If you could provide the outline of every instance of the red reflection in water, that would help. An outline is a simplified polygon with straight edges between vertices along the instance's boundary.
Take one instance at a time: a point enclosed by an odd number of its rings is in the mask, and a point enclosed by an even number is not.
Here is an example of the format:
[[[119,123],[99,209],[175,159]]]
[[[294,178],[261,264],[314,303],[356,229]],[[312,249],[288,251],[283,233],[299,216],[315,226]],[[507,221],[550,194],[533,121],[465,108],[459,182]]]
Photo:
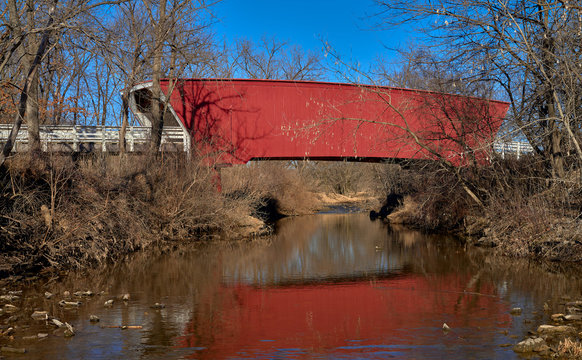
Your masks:
[[[360,340],[356,345],[379,344],[393,344],[411,345],[415,342],[427,341],[417,337],[440,326],[445,319],[452,328],[475,328],[484,337],[483,342],[492,343],[493,331],[483,331],[509,325],[510,321],[507,308],[494,296],[494,286],[480,284],[479,289],[466,289],[470,276],[451,276],[429,278],[418,276],[410,276],[370,281],[320,284],[316,285],[260,288],[244,285],[222,287],[200,304],[179,342],[179,347],[205,347],[206,349],[193,355],[198,358],[219,359],[237,356],[253,358],[253,354],[267,354],[279,349],[293,348],[315,353],[350,353],[350,349],[338,349],[338,347],[355,345],[352,340]],[[474,295],[471,291],[478,291],[481,295]]]

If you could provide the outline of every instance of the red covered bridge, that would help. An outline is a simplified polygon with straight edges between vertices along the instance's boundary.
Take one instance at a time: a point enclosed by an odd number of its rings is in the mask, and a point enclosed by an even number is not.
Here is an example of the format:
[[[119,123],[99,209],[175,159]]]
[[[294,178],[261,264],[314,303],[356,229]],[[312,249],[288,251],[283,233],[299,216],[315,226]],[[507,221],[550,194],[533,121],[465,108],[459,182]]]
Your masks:
[[[409,89],[316,82],[266,80],[201,79],[162,80],[162,90],[169,98],[164,124],[168,126],[178,125],[190,134],[196,151],[203,156],[211,155],[216,164],[229,164],[244,163],[254,159],[294,159],[379,161],[385,159],[433,159],[441,157],[457,164],[472,159],[483,158],[490,147],[508,108],[508,103],[483,99]],[[142,125],[150,125],[150,82],[136,86],[132,91],[131,106]]]

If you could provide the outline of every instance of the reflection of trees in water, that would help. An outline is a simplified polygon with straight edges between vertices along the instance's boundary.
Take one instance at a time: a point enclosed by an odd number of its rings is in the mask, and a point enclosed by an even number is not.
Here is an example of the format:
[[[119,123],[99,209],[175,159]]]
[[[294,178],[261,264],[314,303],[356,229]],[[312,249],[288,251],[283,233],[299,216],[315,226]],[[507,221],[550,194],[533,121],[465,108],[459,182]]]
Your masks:
[[[526,297],[533,297],[543,301],[550,300],[549,303],[554,305],[564,301],[561,296],[565,295],[578,298],[582,296],[582,279],[580,275],[582,271],[582,264],[555,263],[549,262],[540,262],[524,259],[514,259],[495,255],[488,251],[470,251],[468,255],[475,267],[481,270],[483,279],[498,285],[501,296]]]
[[[163,354],[167,352],[167,347],[175,346],[175,339],[180,333],[181,329],[176,327],[172,320],[168,321],[167,314],[163,311],[153,311],[151,315],[149,325],[143,333],[141,343],[145,345],[142,351],[144,355]]]
[[[380,223],[371,222],[366,215],[325,214],[287,219],[279,223],[272,247],[262,249],[261,257],[246,255],[231,263],[225,263],[224,274],[239,281],[256,284],[276,284],[282,281],[297,280],[310,280],[329,277],[339,277],[354,274],[395,271],[401,271],[402,265],[398,259],[393,259],[389,262],[382,261],[383,253],[378,251],[376,244],[382,243],[386,237],[385,227]],[[389,263],[391,266],[381,266]]]

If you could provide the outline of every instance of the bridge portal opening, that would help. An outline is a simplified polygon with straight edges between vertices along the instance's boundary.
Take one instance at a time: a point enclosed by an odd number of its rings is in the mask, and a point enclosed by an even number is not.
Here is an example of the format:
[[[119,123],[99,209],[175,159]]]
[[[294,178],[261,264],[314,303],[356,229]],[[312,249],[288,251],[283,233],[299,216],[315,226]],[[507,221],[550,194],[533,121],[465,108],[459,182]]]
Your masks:
[[[147,86],[131,91],[130,98],[130,106],[137,119],[141,126],[151,126],[153,118],[152,115],[152,107],[154,102],[152,100],[152,93]],[[173,112],[173,110],[168,106],[164,115],[164,127],[180,127],[182,124]],[[160,103],[160,110],[163,111],[164,105]]]

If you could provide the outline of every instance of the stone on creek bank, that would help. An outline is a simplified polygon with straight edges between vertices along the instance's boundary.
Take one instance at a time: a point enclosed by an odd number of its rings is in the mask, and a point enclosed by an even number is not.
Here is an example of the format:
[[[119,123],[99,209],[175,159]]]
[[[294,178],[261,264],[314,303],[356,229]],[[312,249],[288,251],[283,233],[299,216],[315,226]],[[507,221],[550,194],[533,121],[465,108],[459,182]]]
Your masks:
[[[556,322],[569,321],[582,321],[582,314],[570,314],[566,315],[561,313],[557,314],[554,314],[551,316],[552,320]]]
[[[536,331],[540,334],[552,334],[550,335],[556,334],[575,333],[576,331],[575,327],[564,325],[560,325],[556,326],[550,325],[540,325]]]
[[[574,301],[566,303],[565,305],[569,307],[576,307],[582,309],[582,300],[576,300],[578,301]]]
[[[499,244],[498,240],[496,239],[497,238],[484,236],[484,237],[479,238],[478,240],[473,243],[474,246],[488,248],[493,248],[498,246]]]
[[[512,349],[516,352],[522,353],[533,352],[540,352],[549,350],[549,346],[546,344],[545,340],[539,337],[534,338],[529,338],[516,344]]]
[[[19,308],[11,304],[5,304],[3,310],[7,313],[11,313],[15,312],[19,310]]]
[[[9,294],[7,295],[0,295],[0,301],[4,301],[11,302],[20,298],[20,296],[16,295]]]

